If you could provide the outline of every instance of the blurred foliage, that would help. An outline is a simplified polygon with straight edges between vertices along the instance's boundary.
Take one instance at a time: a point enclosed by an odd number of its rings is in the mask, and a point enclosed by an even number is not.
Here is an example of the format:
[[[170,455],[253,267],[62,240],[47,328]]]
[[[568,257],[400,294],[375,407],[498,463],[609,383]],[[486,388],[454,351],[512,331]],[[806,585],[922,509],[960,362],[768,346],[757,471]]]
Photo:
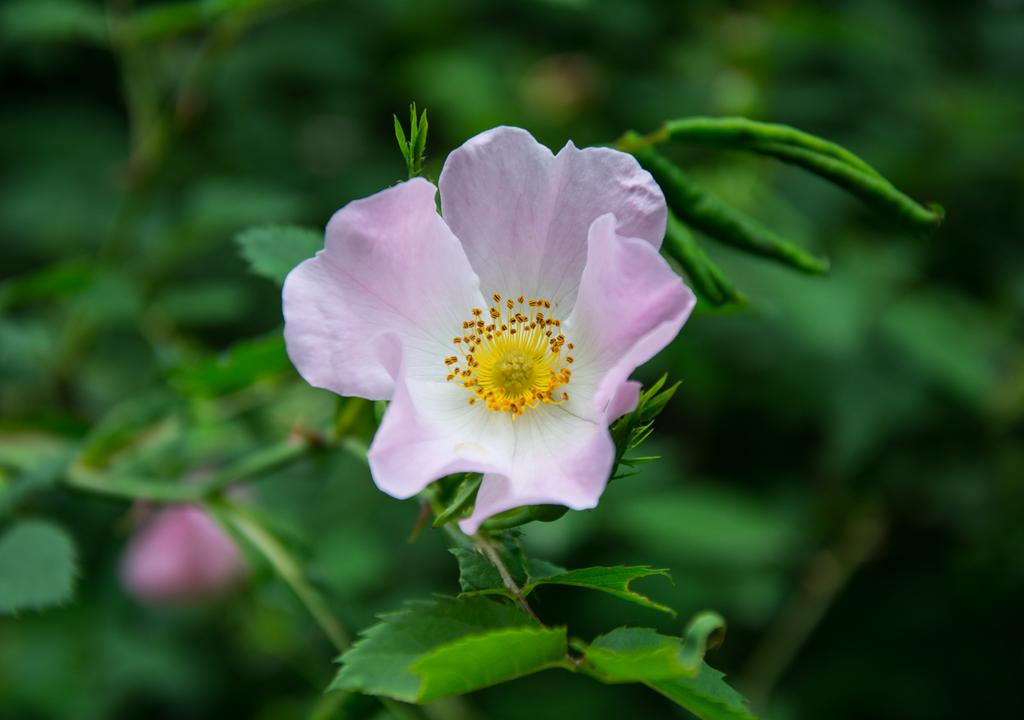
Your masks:
[[[1019,691],[1024,630],[1017,618],[1024,585],[1024,138],[1018,129],[1024,113],[1024,9],[1014,0],[967,3],[851,0],[826,6],[777,0],[690,3],[569,0],[338,3],[219,0],[100,4],[89,0],[11,0],[0,12],[0,404],[0,518],[58,520],[76,541],[79,582],[74,604],[0,620],[0,718],[340,717],[373,715],[374,707],[320,693],[331,680],[334,651],[285,585],[255,556],[251,580],[228,599],[192,607],[146,607],[127,596],[116,578],[120,552],[137,519],[127,504],[54,487],[70,474],[101,468],[169,483],[197,481],[292,435],[314,435],[337,422],[334,397],[306,387],[289,367],[280,338],[279,287],[250,271],[233,238],[258,224],[321,227],[337,207],[407,176],[391,122],[414,100],[431,114],[424,175],[436,178],[447,150],[494,124],[522,125],[552,146],[610,143],[626,128],[645,130],[686,115],[737,115],[788,123],[851,148],[913,198],[942,202],[947,223],[929,239],[907,237],[828,184],[774,161],[703,147],[662,148],[714,194],[832,262],[829,277],[804,277],[709,244],[706,255],[744,292],[747,307],[697,312],[675,343],[640,374],[683,381],[644,449],[662,457],[611,485],[598,509],[527,527],[525,549],[567,567],[646,563],[670,569],[677,584],[655,594],[685,617],[714,606],[730,621],[730,640],[710,658],[775,719],[1016,717],[1024,713]],[[378,611],[457,586],[458,568],[435,529],[406,544],[419,510],[377,492],[364,465],[344,451],[329,451],[263,474],[245,492],[349,628],[367,627]],[[555,670],[472,694],[464,706],[438,705],[450,717],[669,716],[672,705],[635,685],[605,686]],[[609,613],[678,638],[678,620],[606,595],[550,585],[530,596],[545,620],[571,619],[587,638],[606,632]],[[355,439],[366,439],[372,419],[354,418]]]

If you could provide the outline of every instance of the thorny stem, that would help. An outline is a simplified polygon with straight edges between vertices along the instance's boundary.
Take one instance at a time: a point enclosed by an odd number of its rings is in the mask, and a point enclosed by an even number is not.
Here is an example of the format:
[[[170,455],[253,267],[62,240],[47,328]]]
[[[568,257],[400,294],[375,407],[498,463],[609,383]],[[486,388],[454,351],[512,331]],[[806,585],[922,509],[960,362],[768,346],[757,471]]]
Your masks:
[[[471,537],[476,546],[490,561],[498,571],[503,583],[515,599],[520,608],[539,623],[540,619],[529,605],[497,551],[486,536],[478,532]]]

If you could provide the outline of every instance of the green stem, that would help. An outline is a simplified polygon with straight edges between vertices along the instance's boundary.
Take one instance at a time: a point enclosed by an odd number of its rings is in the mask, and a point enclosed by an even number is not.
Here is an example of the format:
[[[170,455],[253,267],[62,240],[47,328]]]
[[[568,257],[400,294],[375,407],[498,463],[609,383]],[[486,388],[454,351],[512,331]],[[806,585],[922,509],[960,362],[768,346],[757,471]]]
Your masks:
[[[253,546],[270,564],[281,578],[292,590],[330,641],[338,653],[343,653],[351,644],[350,635],[331,611],[325,599],[306,577],[296,559],[292,556],[283,543],[240,506],[230,501],[222,500],[207,502],[207,510],[225,521]],[[395,720],[422,720],[423,715],[416,707],[387,698],[379,696],[375,697]]]
[[[338,651],[343,652],[350,644],[349,635],[338,620],[333,615],[323,597],[307,579],[298,563],[279,540],[239,505],[226,500],[207,503],[208,509],[223,518],[267,560],[277,573],[291,588]]]
[[[130,500],[140,500],[160,502],[200,502],[204,497],[200,486],[157,481],[141,478],[108,475],[91,470],[80,465],[71,466],[65,476],[64,482],[71,487],[80,490]]]

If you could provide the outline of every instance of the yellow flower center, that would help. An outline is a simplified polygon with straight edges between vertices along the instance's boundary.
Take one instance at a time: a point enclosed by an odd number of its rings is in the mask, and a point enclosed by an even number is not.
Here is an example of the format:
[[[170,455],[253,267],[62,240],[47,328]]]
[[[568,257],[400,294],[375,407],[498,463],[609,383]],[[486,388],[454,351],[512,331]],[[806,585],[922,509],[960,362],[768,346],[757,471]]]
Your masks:
[[[570,382],[571,372],[567,366],[573,364],[573,356],[563,353],[563,348],[570,352],[574,347],[561,332],[561,321],[549,316],[550,300],[520,298],[502,301],[502,297],[495,293],[492,306],[486,312],[480,308],[472,308],[473,319],[463,322],[462,335],[452,339],[460,353],[445,359],[448,381],[459,381],[473,393],[467,401],[471,404],[481,401],[491,410],[510,413],[514,418],[540,403],[557,404],[568,400],[568,393],[555,391]]]

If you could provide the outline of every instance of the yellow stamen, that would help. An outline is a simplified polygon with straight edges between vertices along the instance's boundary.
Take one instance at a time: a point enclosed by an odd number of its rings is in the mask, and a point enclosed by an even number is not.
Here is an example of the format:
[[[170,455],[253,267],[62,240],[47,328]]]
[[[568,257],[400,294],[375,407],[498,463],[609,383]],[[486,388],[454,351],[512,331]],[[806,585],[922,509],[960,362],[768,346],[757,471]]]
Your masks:
[[[478,319],[485,313],[480,307],[470,309],[474,320],[463,323],[464,335],[453,339],[467,369],[447,374],[448,381],[458,377],[472,394],[468,401],[471,405],[480,400],[490,410],[509,413],[514,418],[541,404],[559,404],[568,400],[568,392],[554,392],[570,382],[571,372],[566,365],[574,362],[572,357],[562,357],[561,351],[567,340],[560,330],[561,323],[538,309],[551,310],[551,301],[544,299],[505,299],[496,292],[492,297],[494,305],[486,311],[492,320],[499,321],[489,325]],[[450,356],[444,361],[449,370],[458,362],[458,356]],[[529,307],[529,316],[513,311],[517,304],[523,309],[524,303]]]

